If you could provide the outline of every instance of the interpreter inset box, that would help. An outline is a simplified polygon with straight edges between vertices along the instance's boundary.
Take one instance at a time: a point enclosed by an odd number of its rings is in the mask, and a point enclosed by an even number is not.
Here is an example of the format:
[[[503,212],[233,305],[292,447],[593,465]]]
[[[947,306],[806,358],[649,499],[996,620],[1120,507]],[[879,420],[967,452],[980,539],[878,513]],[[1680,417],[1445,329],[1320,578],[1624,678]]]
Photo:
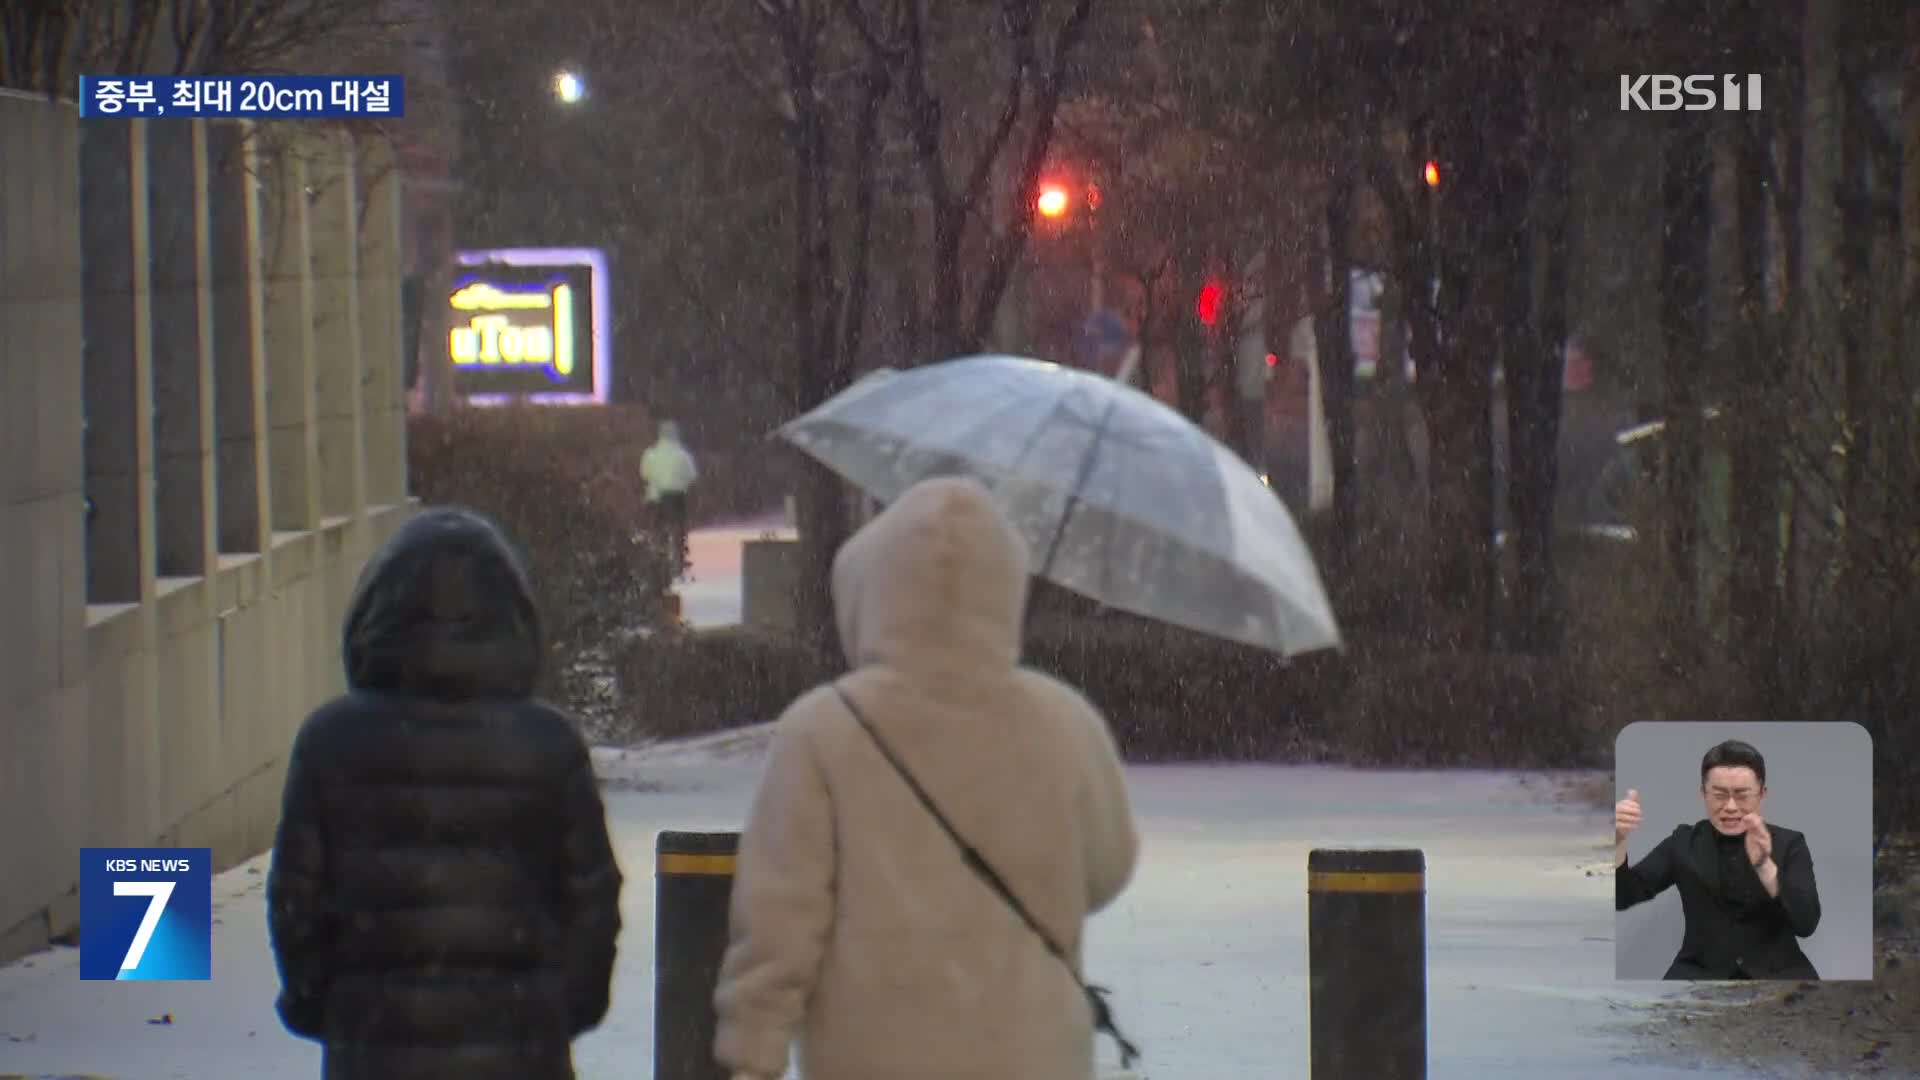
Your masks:
[[[1872,875],[1872,738],[1859,724],[1838,722],[1637,722],[1621,731],[1615,746],[1616,978],[1624,979],[1721,980],[1865,980],[1873,978]]]

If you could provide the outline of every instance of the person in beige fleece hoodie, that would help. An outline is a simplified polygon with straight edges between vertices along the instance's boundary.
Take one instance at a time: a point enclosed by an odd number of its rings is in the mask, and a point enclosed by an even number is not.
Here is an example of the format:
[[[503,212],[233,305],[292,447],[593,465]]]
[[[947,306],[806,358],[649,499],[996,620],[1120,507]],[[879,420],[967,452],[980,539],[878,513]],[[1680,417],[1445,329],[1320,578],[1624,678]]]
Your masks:
[[[805,693],[781,716],[741,843],[731,909],[731,939],[717,986],[716,1059],[740,1080],[774,1080],[787,1074],[791,1043],[806,1080],[1089,1080],[1094,1074],[1094,1034],[1088,1001],[1071,974],[995,892],[966,866],[956,848],[829,684]],[[917,484],[853,536],[835,557],[832,583],[841,642],[852,671],[838,682],[953,824],[1078,965],[1084,920],[1114,900],[1130,880],[1138,857],[1138,838],[1117,750],[1103,718],[1076,690],[1019,662],[1029,571],[1026,545],[976,481],[943,477]]]

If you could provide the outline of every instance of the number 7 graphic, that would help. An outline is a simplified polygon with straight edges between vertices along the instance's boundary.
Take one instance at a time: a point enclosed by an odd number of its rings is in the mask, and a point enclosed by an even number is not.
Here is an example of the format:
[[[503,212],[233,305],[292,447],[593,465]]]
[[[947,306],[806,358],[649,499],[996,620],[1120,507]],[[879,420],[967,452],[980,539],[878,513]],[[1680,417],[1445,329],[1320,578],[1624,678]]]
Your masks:
[[[137,969],[176,885],[171,881],[145,881],[141,882],[115,881],[113,887],[114,896],[144,896],[149,898],[149,903],[120,967],[123,972]]]

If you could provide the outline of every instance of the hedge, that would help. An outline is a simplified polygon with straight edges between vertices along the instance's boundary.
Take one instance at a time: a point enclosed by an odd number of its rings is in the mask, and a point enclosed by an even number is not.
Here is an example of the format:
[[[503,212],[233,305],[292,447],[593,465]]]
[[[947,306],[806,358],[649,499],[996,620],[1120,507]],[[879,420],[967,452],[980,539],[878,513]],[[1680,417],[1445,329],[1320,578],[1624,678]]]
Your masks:
[[[1563,768],[1605,765],[1611,756],[1611,733],[1594,728],[1574,706],[1579,687],[1561,664],[1509,653],[1372,659],[1324,652],[1286,662],[1275,655],[1123,615],[1055,614],[1043,609],[1031,624],[1025,661],[1079,688],[1107,717],[1125,756],[1135,762],[1284,760],[1409,767]],[[838,658],[823,658],[790,637],[759,630],[735,629],[658,636],[626,645],[617,666],[624,721],[615,737],[627,741],[685,737],[771,720],[798,694],[844,669]]]
[[[1325,692],[1327,664],[1283,664],[1272,656],[1122,617],[1051,616],[1043,613],[1031,629],[1026,662],[1078,686],[1108,715],[1124,751],[1132,760],[1239,759],[1272,757],[1298,751],[1307,743],[1318,696]],[[798,694],[845,669],[839,657],[824,657],[791,637],[756,629],[731,629],[656,635],[626,644],[617,666],[626,741],[686,737],[774,719]]]
[[[1350,688],[1325,719],[1342,761],[1355,765],[1542,769],[1611,766],[1613,735],[1579,707],[1582,692],[1575,674],[1562,659],[1510,653],[1435,653],[1364,660]]]
[[[773,720],[800,694],[839,670],[814,650],[786,636],[743,627],[696,632],[683,630],[663,632],[630,641],[621,651],[615,667],[621,702],[624,742],[693,736]]]
[[[604,710],[607,704],[594,659],[637,627],[658,622],[673,573],[664,534],[648,512],[637,468],[651,431],[645,412],[627,407],[520,406],[462,409],[443,414],[414,416],[409,422],[410,490],[428,504],[467,506],[495,518],[527,556],[551,653],[541,689],[557,702],[583,714]]]
[[[1318,720],[1324,702],[1338,690],[1342,674],[1337,658],[1320,656],[1287,661],[1277,655],[1114,612],[1095,615],[1048,612],[1045,608],[1029,625],[1025,662],[1080,689],[1106,716],[1123,751],[1130,761],[1264,760],[1315,756]]]

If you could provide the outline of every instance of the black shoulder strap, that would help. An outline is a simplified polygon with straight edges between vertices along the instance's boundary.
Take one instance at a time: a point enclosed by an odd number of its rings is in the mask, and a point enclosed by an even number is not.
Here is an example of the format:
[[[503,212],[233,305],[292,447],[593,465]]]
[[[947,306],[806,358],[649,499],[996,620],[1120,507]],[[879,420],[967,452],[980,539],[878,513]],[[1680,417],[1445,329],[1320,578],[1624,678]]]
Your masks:
[[[1138,1048],[1120,1032],[1107,999],[1107,988],[1087,984],[1067,953],[1030,912],[1006,882],[977,849],[964,839],[910,770],[845,691],[836,683],[834,689],[848,711],[866,732],[876,747],[958,849],[965,864],[1004,901],[1066,970],[1086,996],[1095,1030],[1110,1035],[1118,1046],[1123,1068],[1130,1068],[1139,1053]]]
[[[1041,925],[997,872],[973,846],[963,838],[913,774],[849,696],[836,684],[834,688],[845,706],[924,807],[959,849],[965,864],[996,892],[1041,941],[1049,952],[1073,970],[1073,966],[1065,951]]]

